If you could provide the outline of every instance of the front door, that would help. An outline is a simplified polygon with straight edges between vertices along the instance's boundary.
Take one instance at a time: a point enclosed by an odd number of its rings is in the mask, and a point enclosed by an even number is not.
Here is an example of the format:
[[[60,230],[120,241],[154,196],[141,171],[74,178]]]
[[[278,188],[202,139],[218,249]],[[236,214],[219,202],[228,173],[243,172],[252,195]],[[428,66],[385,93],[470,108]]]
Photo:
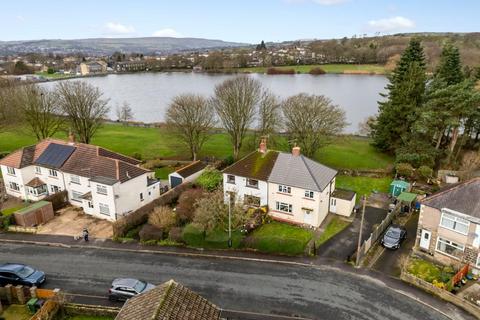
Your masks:
[[[420,247],[423,249],[428,250],[430,249],[431,233],[430,231],[423,229],[422,228],[420,243]]]
[[[331,198],[330,203],[330,212],[335,213],[336,213],[336,198]]]
[[[313,220],[313,211],[304,209],[303,211],[304,215],[304,224],[312,226],[314,225]]]

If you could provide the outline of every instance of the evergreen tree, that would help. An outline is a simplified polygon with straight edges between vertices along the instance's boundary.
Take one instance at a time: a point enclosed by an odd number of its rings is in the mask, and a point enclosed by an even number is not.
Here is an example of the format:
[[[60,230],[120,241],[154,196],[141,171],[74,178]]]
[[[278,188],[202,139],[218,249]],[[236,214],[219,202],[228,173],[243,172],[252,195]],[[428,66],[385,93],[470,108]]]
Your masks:
[[[440,59],[439,65],[434,74],[434,80],[438,79],[442,81],[447,85],[452,85],[460,83],[464,80],[464,75],[462,71],[462,67],[460,59],[460,55],[459,51],[457,47],[453,46],[451,42],[447,42],[443,47]]]
[[[260,44],[256,46],[256,50],[258,51],[262,51],[267,49],[267,48],[263,40],[262,40]]]
[[[372,133],[374,140],[374,145],[378,148],[385,151],[393,152],[402,145],[402,136],[409,134],[421,108],[423,101],[426,81],[425,70],[426,72],[425,59],[423,49],[418,39],[413,38],[403,53],[399,62],[389,78],[389,83],[386,88],[389,92],[383,95],[387,100],[383,102],[379,102],[379,112],[378,119],[372,129]]]

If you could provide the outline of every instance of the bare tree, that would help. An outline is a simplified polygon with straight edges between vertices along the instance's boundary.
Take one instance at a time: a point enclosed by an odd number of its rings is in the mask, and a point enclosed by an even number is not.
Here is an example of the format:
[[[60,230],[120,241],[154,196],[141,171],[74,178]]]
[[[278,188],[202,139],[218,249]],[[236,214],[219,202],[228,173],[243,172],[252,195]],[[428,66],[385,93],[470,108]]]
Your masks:
[[[247,130],[251,125],[254,119],[258,105],[261,100],[262,94],[262,88],[260,82],[246,76],[239,76],[225,81],[221,84],[216,86],[215,90],[215,94],[212,99],[212,103],[225,129],[230,136],[233,147],[233,153],[234,159],[238,159],[239,153]]]
[[[122,105],[117,105],[116,110],[116,115],[119,122],[125,123],[129,121],[133,120],[133,112],[131,106],[127,103],[129,102],[124,101]]]
[[[61,110],[56,103],[54,94],[35,85],[26,85],[21,88],[18,96],[21,113],[22,118],[36,136],[37,140],[41,140],[53,136],[62,126],[64,122],[64,119],[61,115]]]
[[[257,132],[260,137],[270,137],[269,141],[272,142],[273,137],[276,132],[280,129],[281,125],[281,105],[279,100],[276,96],[269,92],[265,91],[259,104],[258,117],[258,123]]]
[[[0,128],[4,128],[15,124],[18,120],[18,98],[19,90],[20,86],[14,82],[10,80],[5,80],[0,77]]]
[[[199,95],[188,94],[184,94],[175,97],[169,107],[166,113],[166,119],[167,123],[174,131],[178,133],[180,137],[190,150],[191,156],[193,160],[197,160],[197,157],[204,143],[209,138],[209,131],[215,126],[215,115],[213,109],[205,98]]]
[[[290,139],[295,141],[302,149],[304,154],[309,157],[313,157],[315,153],[319,148],[327,143],[327,138],[340,133],[347,124],[345,118],[345,111],[338,106],[333,104],[330,99],[322,95],[310,95],[302,93],[291,97],[284,101],[282,108],[285,119],[285,127]]]
[[[102,99],[103,95],[98,88],[84,82],[78,81],[71,82],[65,81],[58,84],[56,88],[56,96],[60,107],[69,120],[71,126],[73,131],[78,137],[80,142],[86,143],[90,143],[92,138],[109,112],[108,99]]]

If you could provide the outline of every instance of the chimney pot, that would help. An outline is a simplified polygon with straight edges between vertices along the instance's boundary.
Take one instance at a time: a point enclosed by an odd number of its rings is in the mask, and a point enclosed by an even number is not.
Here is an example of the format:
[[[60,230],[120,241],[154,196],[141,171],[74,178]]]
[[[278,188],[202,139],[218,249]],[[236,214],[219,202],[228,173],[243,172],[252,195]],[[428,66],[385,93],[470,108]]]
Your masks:
[[[296,146],[292,148],[292,155],[295,156],[300,156],[301,152],[299,151],[301,150],[300,147]]]
[[[262,138],[259,146],[259,152],[264,153],[266,153],[267,149],[267,145],[266,140],[265,138]]]
[[[74,136],[73,132],[70,131],[68,137],[68,143],[72,145],[75,143],[75,134]]]

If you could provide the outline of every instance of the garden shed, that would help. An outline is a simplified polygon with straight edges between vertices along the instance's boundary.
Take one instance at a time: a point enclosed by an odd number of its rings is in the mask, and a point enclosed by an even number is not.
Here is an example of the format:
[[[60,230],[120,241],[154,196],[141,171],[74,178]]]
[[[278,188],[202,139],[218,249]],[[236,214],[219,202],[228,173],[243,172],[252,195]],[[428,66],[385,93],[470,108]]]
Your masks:
[[[410,185],[408,182],[401,180],[393,180],[391,184],[390,183],[389,194],[395,197],[399,196],[402,192],[408,192],[410,189]]]
[[[401,207],[402,205],[401,211],[404,212],[409,212],[414,206],[418,195],[414,193],[406,192],[402,192],[397,198],[397,200],[401,202]]]
[[[15,212],[14,215],[15,221],[17,225],[25,227],[31,227],[45,223],[50,220],[54,218],[54,213],[52,203],[47,201],[39,201],[28,206]]]
[[[332,193],[330,201],[330,212],[340,215],[348,217],[352,214],[356,201],[356,193],[353,191],[344,189],[336,188],[334,192]]]
[[[168,175],[170,188],[174,188],[184,182],[192,182],[196,180],[201,174],[204,170],[207,165],[201,161],[198,160],[187,165],[172,173]]]

